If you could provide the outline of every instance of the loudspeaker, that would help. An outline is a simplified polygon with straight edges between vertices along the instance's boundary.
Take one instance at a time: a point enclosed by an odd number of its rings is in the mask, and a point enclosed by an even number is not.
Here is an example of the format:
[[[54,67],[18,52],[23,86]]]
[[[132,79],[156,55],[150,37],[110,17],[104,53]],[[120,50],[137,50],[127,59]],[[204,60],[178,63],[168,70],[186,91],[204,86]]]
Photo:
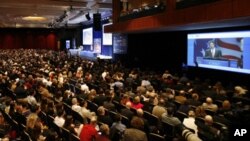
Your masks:
[[[101,31],[102,29],[101,18],[101,14],[100,13],[96,13],[94,14],[93,15],[93,29],[96,31]]]
[[[88,21],[92,20],[91,19],[90,15],[89,14],[88,12],[85,16]]]

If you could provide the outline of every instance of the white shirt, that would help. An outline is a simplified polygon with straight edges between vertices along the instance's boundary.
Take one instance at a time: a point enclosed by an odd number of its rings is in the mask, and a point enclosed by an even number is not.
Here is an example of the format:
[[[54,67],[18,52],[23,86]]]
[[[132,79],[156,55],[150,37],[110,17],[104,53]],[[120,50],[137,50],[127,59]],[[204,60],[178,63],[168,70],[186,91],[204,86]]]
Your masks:
[[[212,55],[213,58],[215,55],[215,48],[213,48],[211,49]]]
[[[88,109],[84,107],[81,107],[81,111],[80,114],[85,118],[89,118],[89,119],[95,114],[92,112]]]
[[[105,76],[106,77],[108,72],[104,71],[101,75],[103,79],[104,80],[105,80]]]
[[[62,117],[60,117],[56,116],[54,120],[54,123],[60,127],[64,127],[63,126],[65,122],[65,119]]]
[[[196,135],[199,135],[197,134],[198,132],[197,125],[195,123],[195,118],[191,117],[187,118],[184,118],[183,122],[183,126],[184,125],[189,128],[194,130]]]
[[[37,104],[37,102],[34,96],[27,96],[26,98],[28,102],[28,103],[32,105],[33,104]]]
[[[89,88],[86,84],[82,84],[80,89],[82,89],[80,90],[86,92],[84,93],[89,93]]]
[[[76,104],[74,105],[72,105],[72,110],[77,111],[75,112],[81,113],[81,106],[80,106]]]
[[[141,82],[141,86],[146,86],[144,87],[151,85],[150,81],[146,80],[142,80]]]

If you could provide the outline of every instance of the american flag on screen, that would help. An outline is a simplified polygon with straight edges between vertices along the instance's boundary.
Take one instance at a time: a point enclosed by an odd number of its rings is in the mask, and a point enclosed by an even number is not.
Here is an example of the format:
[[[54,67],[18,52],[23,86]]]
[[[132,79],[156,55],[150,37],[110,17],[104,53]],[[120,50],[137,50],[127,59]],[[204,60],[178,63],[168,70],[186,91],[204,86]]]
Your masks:
[[[243,43],[242,45],[243,39],[244,38],[218,38],[220,39],[215,39],[216,45],[217,47],[221,49],[223,58],[230,59],[240,60],[242,59]]]
[[[208,48],[208,42],[212,40],[214,40],[215,44],[217,45],[214,45],[222,51],[222,57],[226,59],[231,59],[238,60],[238,66],[241,67],[242,67],[243,53],[242,54],[243,48],[243,38],[219,38],[213,39],[209,38],[211,39],[199,39],[195,40],[194,45],[195,50],[194,52],[194,56],[195,58],[198,56],[204,57],[205,56],[205,52]]]
[[[196,39],[194,42],[194,60],[196,60],[196,57],[203,57],[205,56],[205,52],[208,48],[208,42],[214,39],[211,38],[209,39]]]

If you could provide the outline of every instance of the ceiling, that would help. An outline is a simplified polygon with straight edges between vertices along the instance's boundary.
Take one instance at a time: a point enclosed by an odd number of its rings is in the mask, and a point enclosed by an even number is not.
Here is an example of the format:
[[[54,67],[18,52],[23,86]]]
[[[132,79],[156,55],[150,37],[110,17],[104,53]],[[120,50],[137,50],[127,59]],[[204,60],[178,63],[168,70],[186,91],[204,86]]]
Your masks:
[[[111,17],[112,13],[112,0],[0,0],[0,28],[49,28],[53,27],[53,28],[66,26],[71,27],[69,26],[74,26],[91,22],[91,20],[86,19],[86,14],[90,13],[89,14],[91,19],[93,19],[93,13],[101,13],[102,18],[107,18]]]
[[[68,27],[73,27],[86,24],[90,24],[92,21],[94,13],[101,13],[102,18],[111,18],[112,14],[112,0],[0,0],[0,28],[58,28],[67,26]],[[250,16],[244,17],[213,22],[202,23],[171,26],[157,28],[147,29],[150,31],[155,31],[188,30],[203,29],[221,27],[226,27],[243,26],[250,25]],[[87,19],[86,14],[90,13],[89,14],[91,20]],[[148,31],[144,29],[143,32]],[[36,19],[33,18],[36,17]]]

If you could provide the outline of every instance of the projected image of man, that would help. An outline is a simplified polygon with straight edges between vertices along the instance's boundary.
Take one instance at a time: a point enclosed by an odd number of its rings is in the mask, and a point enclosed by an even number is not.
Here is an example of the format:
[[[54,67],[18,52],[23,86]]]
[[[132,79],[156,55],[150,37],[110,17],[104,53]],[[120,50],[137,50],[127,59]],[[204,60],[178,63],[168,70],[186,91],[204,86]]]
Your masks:
[[[212,40],[208,42],[209,47],[208,48],[205,53],[205,57],[208,58],[218,58],[218,59],[222,58],[222,53],[220,49],[216,48],[215,44],[216,43]]]

